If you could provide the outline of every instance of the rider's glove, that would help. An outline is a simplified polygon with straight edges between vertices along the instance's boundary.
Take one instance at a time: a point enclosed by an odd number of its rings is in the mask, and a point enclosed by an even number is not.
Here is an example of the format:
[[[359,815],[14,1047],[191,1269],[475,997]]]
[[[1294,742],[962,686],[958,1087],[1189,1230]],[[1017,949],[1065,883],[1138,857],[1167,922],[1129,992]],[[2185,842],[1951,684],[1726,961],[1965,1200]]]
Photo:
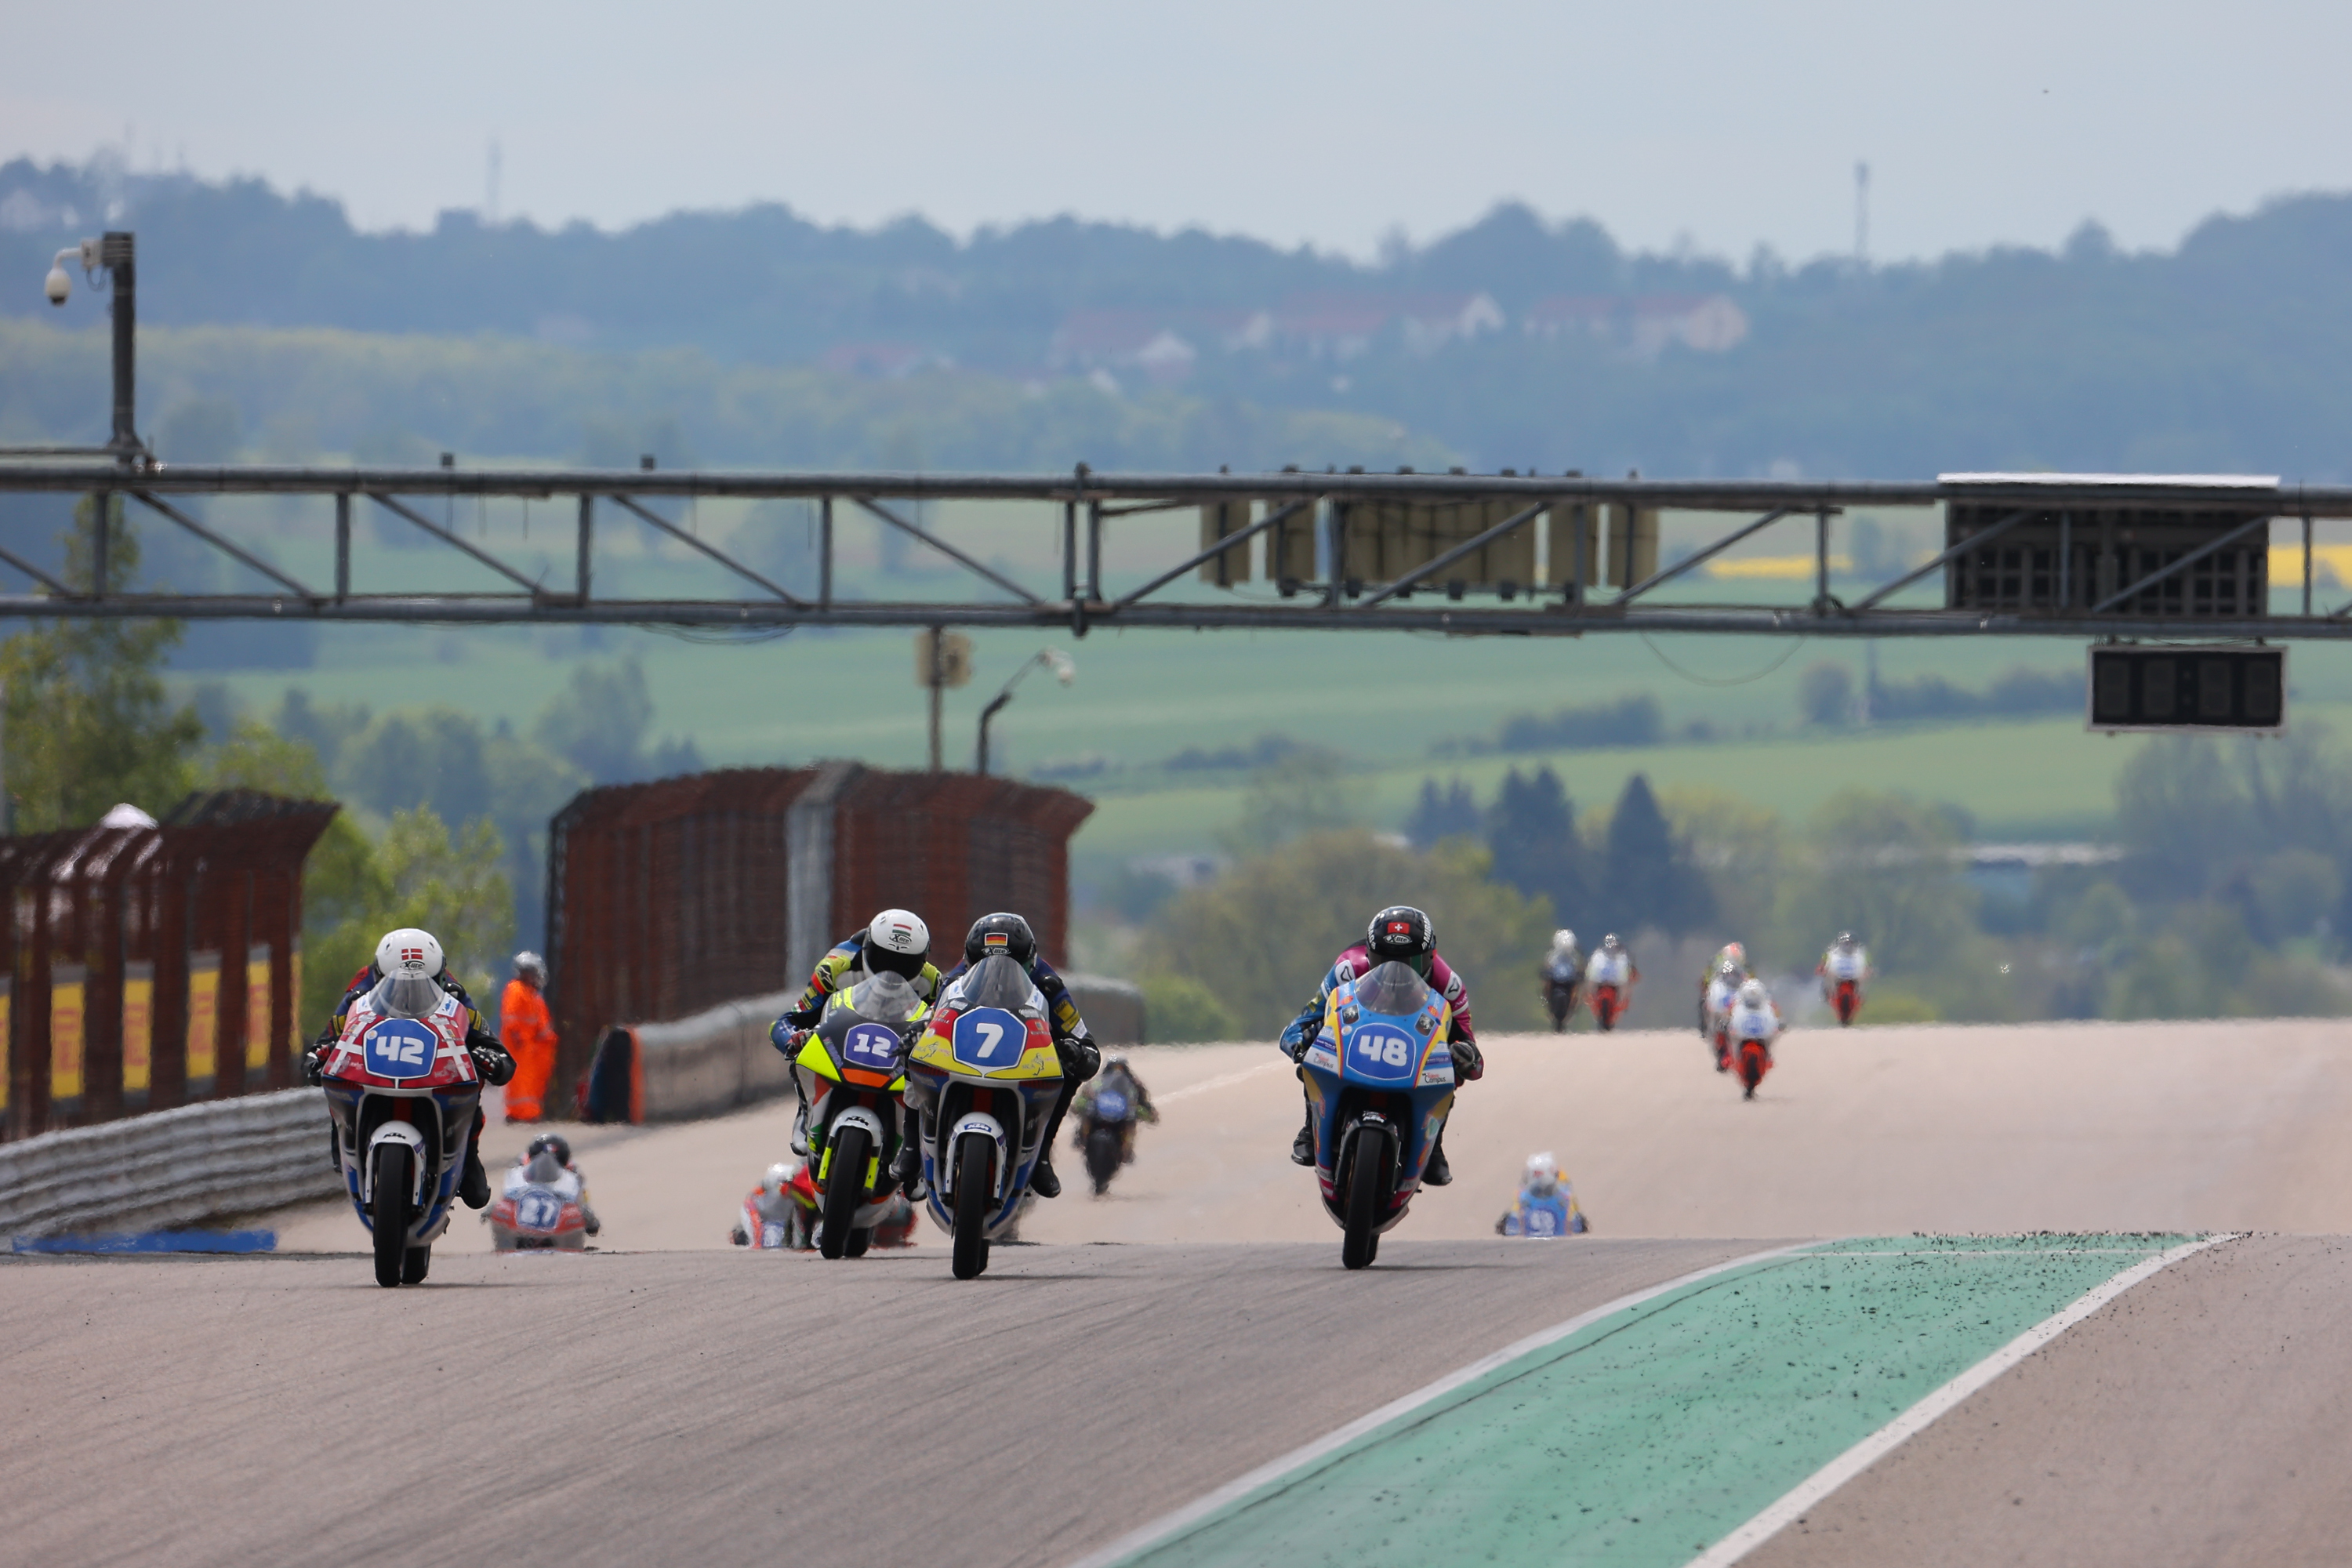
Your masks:
[[[1055,1039],[1055,1045],[1064,1076],[1082,1081],[1090,1079],[1099,1071],[1100,1053],[1088,1038],[1082,1037],[1068,1037]]]
[[[814,1026],[820,1020],[822,1014],[822,1005],[813,1007],[796,1008],[783,1015],[783,1021],[796,1029],[804,1030]]]
[[[325,1061],[331,1047],[321,1044],[304,1053],[301,1058],[301,1068],[306,1082],[314,1086],[323,1083]]]
[[[1456,1081],[1474,1081],[1483,1076],[1483,1057],[1474,1040],[1465,1037],[1454,1040],[1450,1047]]]
[[[497,1040],[485,1036],[467,1041],[467,1048],[479,1077],[492,1087],[503,1086],[513,1078],[516,1068],[514,1060]]]

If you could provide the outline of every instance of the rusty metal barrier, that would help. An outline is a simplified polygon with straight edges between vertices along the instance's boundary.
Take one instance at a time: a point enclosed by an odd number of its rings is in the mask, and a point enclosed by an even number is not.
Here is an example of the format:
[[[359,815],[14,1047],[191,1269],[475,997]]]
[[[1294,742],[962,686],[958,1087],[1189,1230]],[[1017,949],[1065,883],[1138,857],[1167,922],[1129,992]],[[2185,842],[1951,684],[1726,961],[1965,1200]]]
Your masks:
[[[885,772],[847,763],[804,769],[730,770],[645,784],[606,786],[576,795],[551,821],[548,864],[549,996],[559,1039],[557,1083],[583,1083],[594,1049],[614,1026],[675,1022],[740,999],[800,986],[827,946],[887,906],[910,908],[929,922],[944,967],[971,920],[996,909],[1014,909],[1030,920],[1049,959],[1063,959],[1067,921],[1067,841],[1094,806],[1071,792],[971,774]]]
[[[7,1058],[0,1079],[0,1125],[11,1141],[187,1104],[291,1087],[296,1081],[302,863],[337,808],[332,803],[290,801],[248,790],[192,795],[158,826],[94,827],[0,839],[0,880],[10,913],[0,927],[0,1040]]]

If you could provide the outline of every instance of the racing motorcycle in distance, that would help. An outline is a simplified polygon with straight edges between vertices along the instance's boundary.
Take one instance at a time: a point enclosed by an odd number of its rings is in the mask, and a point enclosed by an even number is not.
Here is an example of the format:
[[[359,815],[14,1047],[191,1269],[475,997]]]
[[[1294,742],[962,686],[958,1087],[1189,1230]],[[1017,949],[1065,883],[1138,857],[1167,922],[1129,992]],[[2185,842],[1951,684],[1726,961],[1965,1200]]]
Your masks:
[[[1782,1028],[1779,1016],[1759,981],[1751,980],[1743,984],[1727,1020],[1725,1030],[1746,1100],[1753,1100],[1761,1082],[1773,1065],[1771,1047]]]
[[[1127,1159],[1127,1150],[1139,1113],[1135,1101],[1121,1082],[1104,1084],[1090,1083],[1081,1089],[1072,1106],[1072,1118],[1078,1122],[1074,1142],[1084,1152],[1086,1168],[1096,1196],[1105,1195],[1114,1176]]]
[[[347,1191],[370,1233],[377,1283],[385,1289],[423,1282],[428,1274],[432,1244],[446,1230],[480,1094],[481,1082],[466,1044],[468,1020],[464,1005],[430,979],[389,974],[350,1009],[341,1033],[320,1067]]]
[[[1563,952],[1556,949],[1546,961],[1543,977],[1544,1001],[1555,1033],[1565,1032],[1568,1021],[1574,1012],[1583,981],[1583,969],[1580,955],[1571,949]]]
[[[1702,984],[1700,1033],[1709,1042],[1717,1072],[1730,1071],[1734,1058],[1727,1031],[1730,1015],[1737,1003],[1738,992],[1745,977],[1734,964],[1727,963],[1717,968]]]
[[[546,1250],[582,1251],[594,1230],[594,1219],[587,1205],[583,1177],[550,1149],[541,1146],[505,1171],[500,1193],[484,1213],[496,1251]]]
[[[1042,994],[1020,963],[1000,952],[987,955],[943,993],[906,1062],[906,1100],[919,1114],[929,1215],[952,1237],[951,1271],[961,1280],[978,1277],[987,1267],[990,1241],[1005,1237],[1013,1229],[1062,1086],[1063,1074]]]
[[[1409,966],[1392,960],[1331,991],[1322,1026],[1298,1054],[1315,1138],[1318,1179],[1323,1205],[1343,1232],[1341,1261],[1349,1271],[1367,1268],[1376,1259],[1380,1237],[1404,1218],[1452,1103],[1455,1079],[1448,1034],[1450,1005]]]
[[[1827,949],[1818,967],[1823,995],[1833,1010],[1842,1027],[1851,1026],[1864,1001],[1864,984],[1871,973],[1866,951],[1847,933],[1843,934]]]
[[[1600,1030],[1612,1032],[1630,1006],[1633,978],[1631,956],[1622,949],[1602,949],[1595,951],[1586,969],[1586,999]]]
[[[885,971],[831,995],[816,1026],[803,1034],[793,1065],[808,1110],[806,1141],[813,1183],[818,1193],[817,1249],[826,1259],[863,1256],[870,1246],[873,1227],[898,1189],[889,1173],[899,1138],[899,1098],[906,1086],[902,1063],[908,1042],[921,1028],[929,1009],[905,977]]]

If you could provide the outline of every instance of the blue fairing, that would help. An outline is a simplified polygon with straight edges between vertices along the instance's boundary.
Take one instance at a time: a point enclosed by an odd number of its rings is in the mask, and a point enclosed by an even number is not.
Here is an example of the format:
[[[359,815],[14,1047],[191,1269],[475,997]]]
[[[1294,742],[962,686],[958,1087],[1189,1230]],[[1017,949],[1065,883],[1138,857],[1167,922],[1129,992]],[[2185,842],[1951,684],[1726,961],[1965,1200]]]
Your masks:
[[[997,1209],[991,1214],[985,1230],[992,1238],[1012,1223],[1044,1144],[1040,1136],[1034,1152],[1013,1149],[1016,1169]],[[1017,1088],[1022,1099],[1024,1129],[1040,1129],[1049,1118],[1063,1084],[1059,1079],[1025,1081]],[[923,1175],[929,1190],[925,1205],[942,1228],[953,1231],[953,1215],[946,1202],[941,1175],[928,1142],[922,1152]]]
[[[1334,1006],[1339,1017],[1339,1039],[1319,1037],[1300,1061],[1315,1112],[1318,1164],[1324,1182],[1330,1182],[1339,1154],[1343,1116],[1371,1099],[1393,1104],[1401,1098],[1412,1108],[1410,1117],[1389,1113],[1403,1135],[1400,1186],[1408,1190],[1420,1175],[1442,1122],[1442,1110],[1454,1092],[1451,1055],[1436,1020],[1444,1005],[1433,994],[1418,1010],[1380,1013],[1360,1005],[1351,984],[1334,994]]]

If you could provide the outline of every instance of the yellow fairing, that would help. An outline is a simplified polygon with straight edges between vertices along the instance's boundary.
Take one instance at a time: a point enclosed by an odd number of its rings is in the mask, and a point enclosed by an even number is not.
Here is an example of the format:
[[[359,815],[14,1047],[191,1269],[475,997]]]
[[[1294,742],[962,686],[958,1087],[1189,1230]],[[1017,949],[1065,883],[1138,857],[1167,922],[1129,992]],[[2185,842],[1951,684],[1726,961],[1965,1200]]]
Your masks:
[[[1028,1047],[1018,1060],[996,1070],[978,1068],[955,1058],[950,1039],[935,1030],[925,1033],[908,1057],[909,1063],[970,1079],[1001,1082],[1032,1081],[1059,1079],[1062,1075],[1058,1055],[1050,1046]]]
[[[840,1081],[830,1055],[823,1041],[812,1031],[808,1036],[799,1055],[795,1059],[796,1065],[807,1068],[821,1079],[835,1082]]]

